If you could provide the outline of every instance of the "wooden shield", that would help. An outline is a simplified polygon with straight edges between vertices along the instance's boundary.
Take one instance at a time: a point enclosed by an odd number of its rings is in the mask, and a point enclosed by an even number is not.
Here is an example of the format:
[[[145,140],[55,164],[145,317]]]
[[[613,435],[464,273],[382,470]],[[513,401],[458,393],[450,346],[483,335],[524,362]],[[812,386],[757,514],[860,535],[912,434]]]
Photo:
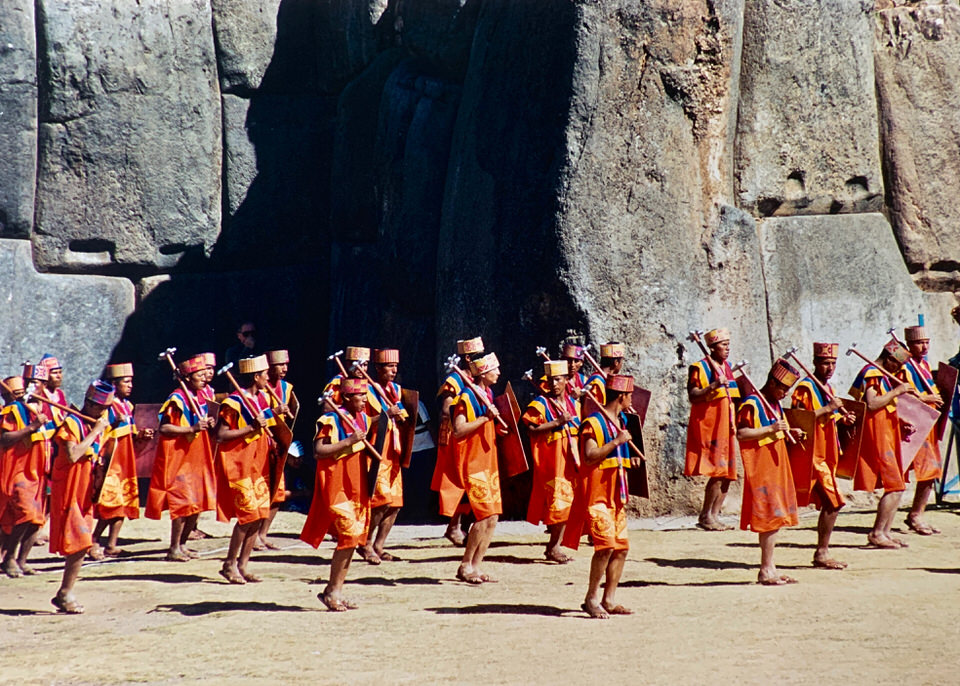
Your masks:
[[[511,385],[508,380],[503,394],[494,398],[494,404],[507,424],[509,431],[506,435],[498,435],[497,438],[499,454],[508,477],[512,477],[529,470],[530,466],[519,430],[518,425],[520,414],[519,406]]]
[[[288,420],[289,427],[292,431],[299,415],[300,405],[299,401],[294,391],[291,390],[291,397],[288,406],[294,417]]]
[[[134,442],[137,478],[151,478],[158,442],[159,416],[160,404],[137,404],[134,409],[134,421],[138,430],[147,429],[154,429],[154,437],[148,441],[135,440]]]
[[[283,421],[278,418],[277,423],[270,430],[274,440],[273,450],[271,450],[270,459],[270,496],[272,501],[282,478],[288,452],[293,439],[292,432]]]
[[[645,461],[638,467],[631,467],[627,469],[628,493],[638,497],[649,498],[648,481]],[[642,423],[638,414],[626,413],[626,429],[631,435],[631,440],[640,450],[645,452],[642,433]],[[600,411],[600,406],[592,396],[585,396],[585,401],[583,407],[585,418]],[[631,456],[639,456],[633,449],[629,448]]]
[[[207,401],[207,416],[211,417],[215,420],[218,420],[219,417],[220,403],[215,401]],[[215,440],[216,425],[210,429],[213,439]]]
[[[410,467],[419,413],[419,391],[408,389],[401,389],[401,403],[408,415],[407,420],[399,425],[400,431],[401,457],[401,467],[406,468]]]
[[[742,373],[734,377],[740,392],[740,396],[741,400],[750,395],[759,395],[759,390],[755,387],[747,376]]]
[[[941,409],[941,417],[937,424],[937,430],[936,437],[938,442],[943,440],[947,426],[949,422],[949,413],[956,390],[958,379],[958,369],[944,362],[940,362],[934,379],[937,388],[944,403]]]
[[[797,496],[798,503],[809,504],[810,490],[813,479],[814,436],[816,427],[816,421],[815,412],[797,409],[787,409],[784,414],[791,428],[798,428],[806,433],[806,438],[793,444],[787,441],[787,448]]]
[[[857,421],[852,425],[847,425],[843,423],[837,423],[838,436],[840,443],[841,454],[838,463],[836,474],[838,478],[853,479],[855,475],[859,457],[863,433],[864,420],[866,412],[866,406],[864,402],[843,398],[843,403],[845,410],[855,415]]]
[[[644,425],[648,407],[650,402],[651,394],[649,390],[635,386],[632,393],[631,406],[632,411],[639,419],[640,426]],[[636,444],[640,447],[640,442]]]
[[[900,420],[912,424],[915,430],[910,436],[901,437],[901,469],[905,475],[920,448],[940,417],[940,412],[934,409],[916,397],[904,394],[897,399],[897,415]]]

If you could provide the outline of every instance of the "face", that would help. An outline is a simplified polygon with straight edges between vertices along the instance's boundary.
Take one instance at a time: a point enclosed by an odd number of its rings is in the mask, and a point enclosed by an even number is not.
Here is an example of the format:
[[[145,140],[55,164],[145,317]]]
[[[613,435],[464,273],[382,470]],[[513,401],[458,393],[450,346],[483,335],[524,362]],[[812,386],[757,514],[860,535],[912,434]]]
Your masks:
[[[215,375],[214,367],[208,367],[203,371],[205,372],[204,379],[206,384],[209,384],[213,379]]]
[[[778,402],[784,399],[789,391],[789,387],[774,379],[770,385],[770,394],[773,399]]]
[[[269,371],[265,370],[260,372],[255,373],[252,378],[253,384],[257,389],[263,389],[267,385],[268,379],[268,372]]]
[[[547,386],[552,396],[561,396],[565,389],[567,384],[567,376],[550,376],[547,380]]]
[[[358,414],[362,412],[366,409],[366,395],[361,393],[356,394],[348,394],[344,396],[345,405],[350,412],[354,414]]]
[[[204,369],[192,373],[187,376],[187,382],[192,390],[197,391],[206,386],[207,371]]]
[[[131,395],[133,387],[133,377],[123,377],[114,380],[114,384],[118,396],[123,399],[127,398]]]
[[[49,370],[49,376],[46,383],[48,388],[53,389],[59,388],[62,384],[63,372],[61,368],[57,368]]]
[[[888,372],[892,374],[896,374],[900,370],[903,365],[892,357],[885,356],[882,361],[882,365]]]
[[[364,372],[366,372],[368,368],[368,361],[359,361],[355,362],[352,362],[349,371],[349,375],[354,378],[364,378]]]
[[[256,339],[255,341],[256,329],[254,324],[250,322],[245,322],[240,328],[237,334],[238,339],[246,348],[251,349],[255,348]]]
[[[288,368],[288,363],[283,363],[281,364],[275,364],[270,367],[271,378],[279,379],[284,379],[287,374]]]
[[[398,363],[386,363],[377,365],[379,380],[386,383],[393,382],[397,375],[398,369]]]
[[[825,380],[829,380],[835,372],[836,364],[836,359],[830,358],[818,358],[814,358],[814,372],[818,379]]]
[[[572,374],[578,373],[583,366],[583,360],[574,358],[565,358],[567,361]]]
[[[908,347],[913,358],[918,360],[926,356],[929,351],[929,339],[923,339],[907,343]]]
[[[488,386],[492,386],[496,383],[500,376],[500,371],[499,367],[484,373],[480,376],[481,380]]]
[[[730,351],[730,341],[722,341],[714,344],[710,347],[712,357],[722,363],[728,359]]]
[[[614,358],[612,369],[614,374],[618,374],[621,370],[623,365],[623,358]]]

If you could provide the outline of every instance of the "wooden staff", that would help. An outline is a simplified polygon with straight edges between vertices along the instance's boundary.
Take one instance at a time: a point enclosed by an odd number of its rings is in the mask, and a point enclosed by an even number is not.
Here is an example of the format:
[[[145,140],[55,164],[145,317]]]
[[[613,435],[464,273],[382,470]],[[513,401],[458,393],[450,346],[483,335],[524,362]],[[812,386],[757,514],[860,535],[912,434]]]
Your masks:
[[[32,398],[73,415],[91,424],[94,424],[99,420],[83,414],[75,409],[50,400],[42,395],[32,392],[24,395],[21,399],[25,404]],[[10,389],[3,383],[4,388],[10,393]]]
[[[607,374],[603,371],[598,362],[590,355],[589,351],[590,345],[583,347],[582,351],[585,359],[594,367],[595,371],[600,374],[606,378]]]
[[[383,387],[368,374],[368,372],[359,365],[359,361],[355,361],[350,368],[359,370],[366,381],[374,388],[377,393],[385,402],[388,410],[394,410],[398,409],[405,414],[406,414],[405,408],[399,405],[391,402]]]
[[[614,417],[610,415],[609,411],[594,398],[590,396],[596,406],[604,417],[614,426],[621,430],[626,430],[621,428],[618,421]],[[628,440],[627,444],[637,453],[639,457],[645,461],[645,457],[644,455],[632,440]]]
[[[470,376],[466,374],[457,366],[460,360],[459,356],[454,355],[447,359],[447,365],[448,369],[456,373],[467,387],[469,387],[481,402],[486,409],[493,409],[496,413],[496,421],[505,429],[509,430],[509,426],[501,416],[487,396],[486,392],[478,387],[473,381]]]
[[[268,393],[272,398],[275,401],[280,405],[283,403],[275,391],[268,382],[265,387]],[[278,413],[277,418],[286,423],[283,418]],[[291,416],[292,418],[292,411]]]
[[[206,416],[200,410],[199,405],[193,395],[189,390],[184,381],[183,377],[177,367],[173,359],[173,354],[175,354],[177,349],[173,346],[158,354],[158,360],[166,359],[170,365],[179,384],[179,385],[185,396],[192,412],[197,416],[202,418]]]
[[[906,362],[913,370],[916,375],[920,377],[923,389],[926,393],[939,396],[938,392],[932,388],[919,368],[915,365],[911,356]],[[897,336],[895,327],[891,327],[887,332],[895,341],[906,349],[910,350]]]
[[[345,352],[342,349],[338,351],[327,357],[328,361],[332,360],[335,361],[343,377],[346,378],[349,376],[348,373],[341,360],[340,357]]]
[[[24,396],[20,397],[24,405],[30,413],[37,414],[29,405],[27,402],[34,391],[31,387],[29,390],[25,391]],[[0,387],[10,396],[12,401],[15,400],[13,396],[14,392],[6,383],[0,380]]]
[[[747,363],[745,362],[737,367],[746,380],[757,392],[757,396],[760,400],[766,413],[771,416],[775,416],[775,414],[772,407],[766,399],[759,387],[754,384],[743,368]],[[795,445],[797,442],[790,433],[790,428],[789,423],[786,418],[785,414],[781,414],[781,418],[787,425],[786,439],[790,443]]]
[[[570,442],[572,459],[575,465],[579,468],[579,452],[577,442],[570,429],[569,422],[564,422],[563,427],[566,434]],[[566,413],[556,400],[544,394],[545,398],[560,418]],[[537,391],[542,391],[533,378],[533,369],[524,372],[523,378],[531,383]]]
[[[216,375],[225,375],[240,397],[251,416],[258,417],[262,415],[264,410],[256,406],[252,405],[252,399],[246,391],[238,383],[230,371],[233,366],[233,361],[218,370]]]
[[[885,376],[889,379],[894,386],[897,386],[904,383],[903,381],[897,378],[886,370],[881,364],[868,358],[855,348],[856,343],[853,343],[848,349],[845,354],[848,356],[852,354],[855,354],[867,363],[880,371]],[[916,396],[916,392],[912,389],[908,392]]]
[[[332,389],[318,398],[318,404],[322,406],[325,405],[330,407],[333,411],[352,433],[356,433],[359,429],[351,417],[332,401]],[[378,460],[382,460],[383,458],[373,445],[369,441],[365,436],[362,441],[366,449]]]
[[[812,379],[821,392],[828,400],[828,402],[832,402],[836,396],[830,392],[826,385],[819,380],[803,363],[796,355],[797,347],[794,346],[785,352],[785,357],[788,356],[795,362],[808,377]],[[842,406],[838,411],[846,418],[856,416],[846,411]]]

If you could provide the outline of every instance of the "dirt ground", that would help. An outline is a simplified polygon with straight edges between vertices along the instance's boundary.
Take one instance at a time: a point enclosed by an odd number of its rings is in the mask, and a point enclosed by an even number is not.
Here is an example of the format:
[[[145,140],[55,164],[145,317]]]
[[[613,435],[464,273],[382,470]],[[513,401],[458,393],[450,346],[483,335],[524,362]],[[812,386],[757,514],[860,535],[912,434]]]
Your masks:
[[[502,523],[490,552],[488,570],[500,583],[475,587],[453,580],[459,555],[434,525],[396,528],[392,548],[404,560],[373,567],[355,558],[348,580],[348,595],[362,605],[356,612],[328,613],[315,597],[328,572],[332,543],[313,550],[296,540],[304,516],[282,512],[275,523],[275,540],[284,550],[256,553],[250,570],[266,578],[260,585],[230,586],[217,575],[230,526],[202,518],[200,527],[214,537],[197,543],[205,557],[185,564],[161,560],[169,523],[140,520],[126,523],[121,542],[131,557],[84,567],[76,591],[87,612],[84,616],[57,615],[49,602],[59,583],[61,563],[38,547],[32,560],[42,573],[31,578],[0,579],[0,680],[4,683],[234,683],[415,684],[440,682],[483,683],[784,684],[830,682],[854,684],[956,684],[959,662],[956,646],[960,624],[960,510],[931,511],[929,521],[945,533],[931,538],[905,534],[910,549],[885,551],[862,548],[872,515],[865,513],[842,513],[835,538],[836,556],[851,563],[845,572],[811,569],[815,515],[804,516],[799,527],[780,533],[777,558],[782,569],[799,580],[797,585],[773,588],[755,585],[758,551],[755,535],[739,531],[708,533],[691,528],[691,517],[633,521],[631,547],[618,600],[637,611],[634,616],[590,621],[580,609],[592,549],[581,547],[574,562],[563,567],[543,560],[541,530],[523,523]]]

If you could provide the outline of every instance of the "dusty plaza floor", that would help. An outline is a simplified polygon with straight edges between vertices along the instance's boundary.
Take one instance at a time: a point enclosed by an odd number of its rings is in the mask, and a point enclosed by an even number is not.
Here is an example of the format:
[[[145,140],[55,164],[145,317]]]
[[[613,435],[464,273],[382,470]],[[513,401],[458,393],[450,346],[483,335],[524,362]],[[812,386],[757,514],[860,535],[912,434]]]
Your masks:
[[[780,684],[836,682],[850,684],[956,684],[960,628],[960,510],[931,511],[928,520],[945,534],[931,537],[904,534],[911,548],[891,552],[863,548],[871,513],[842,513],[835,536],[835,555],[851,564],[844,572],[811,569],[815,516],[807,514],[798,527],[781,533],[776,557],[783,570],[800,581],[797,585],[773,588],[756,585],[757,536],[741,531],[709,533],[690,528],[691,518],[633,521],[631,548],[617,600],[637,611],[634,616],[590,621],[580,609],[592,549],[581,547],[574,562],[563,567],[543,560],[540,529],[521,523],[504,523],[496,534],[487,569],[500,583],[475,587],[453,580],[459,553],[443,539],[439,526],[398,527],[392,542],[403,561],[373,567],[355,558],[348,580],[348,595],[362,605],[356,612],[328,613],[316,598],[316,578],[327,578],[332,543],[315,551],[295,539],[304,517],[282,512],[275,523],[276,541],[285,549],[256,553],[250,570],[266,578],[262,584],[230,587],[217,574],[229,527],[204,517],[200,527],[215,537],[195,543],[205,558],[185,564],[161,560],[169,522],[127,522],[121,541],[132,557],[84,567],[76,593],[88,612],[82,616],[56,615],[49,601],[58,585],[61,563],[37,547],[32,560],[43,573],[30,578],[0,579],[0,683],[289,683],[370,684],[483,683]]]

